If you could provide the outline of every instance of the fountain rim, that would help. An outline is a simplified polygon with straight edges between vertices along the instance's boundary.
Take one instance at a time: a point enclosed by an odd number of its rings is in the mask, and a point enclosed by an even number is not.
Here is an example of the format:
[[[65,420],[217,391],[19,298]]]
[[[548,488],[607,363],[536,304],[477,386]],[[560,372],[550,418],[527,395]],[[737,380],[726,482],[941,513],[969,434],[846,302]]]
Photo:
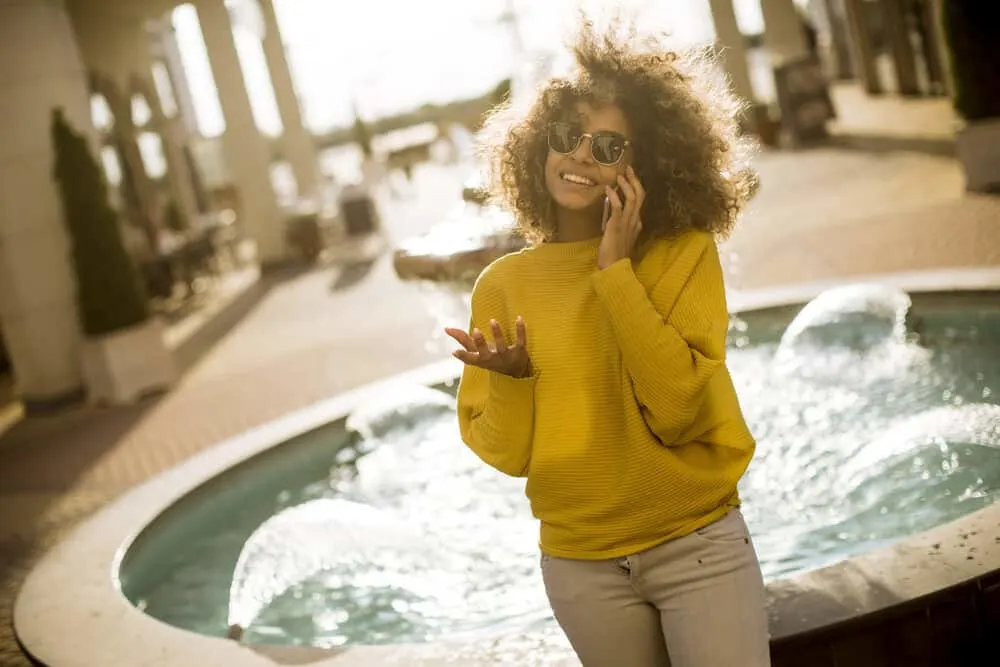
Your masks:
[[[42,557],[23,582],[13,608],[13,627],[20,647],[38,664],[60,667],[100,664],[105,667],[131,667],[140,654],[147,665],[199,664],[208,667],[263,667],[278,664],[308,664],[318,667],[348,667],[352,665],[434,665],[441,655],[426,652],[438,645],[349,645],[338,649],[246,645],[173,627],[141,612],[125,598],[116,581],[120,563],[138,536],[176,503],[216,477],[293,438],[344,419],[360,404],[399,383],[433,386],[455,381],[462,364],[450,359],[386,378],[308,406],[220,443],[133,488],[78,525]],[[1000,546],[994,538],[1000,525],[1000,502],[944,525],[821,569],[774,581],[767,584],[772,646],[860,623],[896,609],[908,608],[972,582],[1000,576]],[[1000,266],[872,275],[780,287],[729,292],[729,305],[734,314],[805,303],[828,288],[861,283],[891,285],[915,294],[1000,291]]]

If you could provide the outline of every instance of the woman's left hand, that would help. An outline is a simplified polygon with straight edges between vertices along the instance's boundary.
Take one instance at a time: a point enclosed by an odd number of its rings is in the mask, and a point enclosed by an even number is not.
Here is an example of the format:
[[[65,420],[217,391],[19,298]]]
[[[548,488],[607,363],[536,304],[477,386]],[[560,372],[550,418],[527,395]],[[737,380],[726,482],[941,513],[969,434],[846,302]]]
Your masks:
[[[623,175],[618,175],[618,185],[626,200],[622,202],[614,188],[607,187],[607,193],[611,211],[598,252],[598,265],[600,269],[605,269],[620,260],[631,256],[642,227],[640,213],[645,196],[645,192],[632,167],[628,166]]]

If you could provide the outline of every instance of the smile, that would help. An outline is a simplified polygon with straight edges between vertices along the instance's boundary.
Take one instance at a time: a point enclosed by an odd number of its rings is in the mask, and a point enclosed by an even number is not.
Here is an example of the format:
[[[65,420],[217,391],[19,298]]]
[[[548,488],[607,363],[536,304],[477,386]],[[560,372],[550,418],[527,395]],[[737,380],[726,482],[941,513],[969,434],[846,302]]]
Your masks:
[[[576,174],[565,172],[560,175],[562,180],[578,185],[591,186],[596,185],[596,182],[588,178]]]

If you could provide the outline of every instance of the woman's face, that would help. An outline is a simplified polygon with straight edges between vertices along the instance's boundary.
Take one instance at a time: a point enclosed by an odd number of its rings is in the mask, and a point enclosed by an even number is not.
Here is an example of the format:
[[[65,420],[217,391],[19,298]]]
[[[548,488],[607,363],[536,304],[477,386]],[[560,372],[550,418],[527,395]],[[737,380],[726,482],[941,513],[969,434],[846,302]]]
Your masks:
[[[632,163],[633,149],[629,143],[632,139],[630,128],[624,113],[615,105],[595,107],[585,102],[578,102],[570,116],[557,129],[563,134],[556,148],[571,151],[566,154],[554,149],[551,138],[545,168],[545,186],[558,207],[571,210],[581,210],[602,206],[606,186],[616,187],[617,175],[624,173],[625,167]],[[582,134],[598,137],[582,136],[573,150],[573,142]],[[603,164],[620,156],[615,164]],[[594,149],[595,140],[601,144]]]

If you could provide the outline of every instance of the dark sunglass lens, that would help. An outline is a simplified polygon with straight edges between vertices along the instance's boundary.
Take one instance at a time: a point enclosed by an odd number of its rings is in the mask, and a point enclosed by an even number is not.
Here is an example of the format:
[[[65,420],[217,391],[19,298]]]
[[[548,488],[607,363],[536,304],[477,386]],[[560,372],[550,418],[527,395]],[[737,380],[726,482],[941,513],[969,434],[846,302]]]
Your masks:
[[[576,147],[580,137],[580,133],[567,123],[554,123],[550,126],[549,133],[549,143],[551,148],[555,151],[561,153],[571,153]]]
[[[624,151],[625,145],[624,139],[619,136],[612,134],[598,134],[592,138],[592,144],[593,156],[597,162],[607,164],[614,164],[620,159]]]

